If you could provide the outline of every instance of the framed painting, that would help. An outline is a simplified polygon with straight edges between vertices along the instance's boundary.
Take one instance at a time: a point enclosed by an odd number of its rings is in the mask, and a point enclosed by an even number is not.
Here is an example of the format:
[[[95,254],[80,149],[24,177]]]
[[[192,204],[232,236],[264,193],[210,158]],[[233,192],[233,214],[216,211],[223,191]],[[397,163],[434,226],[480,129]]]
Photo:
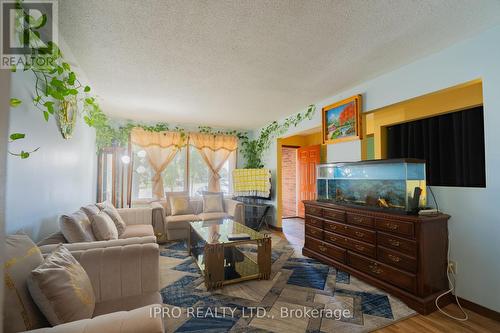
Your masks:
[[[322,127],[323,143],[328,144],[361,139],[361,115],[360,111],[361,105],[361,95],[356,95],[354,96],[333,104],[327,106],[322,109]]]

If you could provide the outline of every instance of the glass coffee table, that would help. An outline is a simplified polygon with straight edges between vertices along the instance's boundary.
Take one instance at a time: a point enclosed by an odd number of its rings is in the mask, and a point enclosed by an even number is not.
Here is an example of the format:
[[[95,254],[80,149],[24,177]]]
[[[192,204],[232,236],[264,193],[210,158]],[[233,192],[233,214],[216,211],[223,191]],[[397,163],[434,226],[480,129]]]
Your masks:
[[[271,274],[271,238],[230,219],[222,219],[220,220],[213,220],[190,222],[190,233],[188,245],[189,250],[203,274],[207,290],[218,288],[228,284],[254,279],[269,279]],[[249,235],[249,239],[229,240],[230,235],[243,234]]]

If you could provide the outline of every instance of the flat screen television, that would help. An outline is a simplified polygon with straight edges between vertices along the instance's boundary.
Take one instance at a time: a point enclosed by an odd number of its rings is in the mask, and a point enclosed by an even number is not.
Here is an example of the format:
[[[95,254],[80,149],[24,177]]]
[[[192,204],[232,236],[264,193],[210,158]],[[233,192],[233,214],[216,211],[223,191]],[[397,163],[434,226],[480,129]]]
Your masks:
[[[235,169],[232,174],[233,182],[233,196],[240,198],[249,198],[271,200],[271,171],[268,169]]]

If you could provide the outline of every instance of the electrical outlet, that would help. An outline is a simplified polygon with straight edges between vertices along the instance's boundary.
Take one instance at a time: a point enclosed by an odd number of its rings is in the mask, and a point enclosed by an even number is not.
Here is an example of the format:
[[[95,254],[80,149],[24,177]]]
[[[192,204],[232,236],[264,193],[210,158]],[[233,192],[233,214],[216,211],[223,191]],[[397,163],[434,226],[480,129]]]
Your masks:
[[[452,272],[450,273],[457,274],[457,263],[454,261],[450,261],[448,264],[448,270]]]

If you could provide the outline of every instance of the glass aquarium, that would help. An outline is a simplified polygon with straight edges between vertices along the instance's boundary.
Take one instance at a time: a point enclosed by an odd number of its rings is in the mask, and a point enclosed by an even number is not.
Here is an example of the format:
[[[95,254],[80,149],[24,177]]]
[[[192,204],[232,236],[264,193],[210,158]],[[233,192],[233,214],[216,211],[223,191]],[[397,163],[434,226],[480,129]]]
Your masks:
[[[317,200],[348,205],[365,206],[370,208],[411,214],[426,206],[426,184],[425,161],[414,159],[388,159],[384,160],[371,160],[367,161],[321,164],[317,166]]]

